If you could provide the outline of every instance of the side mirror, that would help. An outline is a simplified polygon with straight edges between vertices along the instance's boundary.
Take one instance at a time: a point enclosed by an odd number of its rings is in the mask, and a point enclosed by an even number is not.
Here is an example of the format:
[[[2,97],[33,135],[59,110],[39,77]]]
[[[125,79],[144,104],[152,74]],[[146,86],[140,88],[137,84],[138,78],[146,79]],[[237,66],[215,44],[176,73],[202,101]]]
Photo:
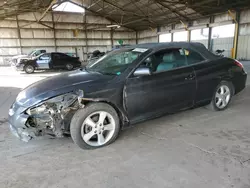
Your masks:
[[[133,75],[136,76],[140,76],[151,75],[151,72],[149,68],[143,67],[145,68],[137,68],[134,73]]]

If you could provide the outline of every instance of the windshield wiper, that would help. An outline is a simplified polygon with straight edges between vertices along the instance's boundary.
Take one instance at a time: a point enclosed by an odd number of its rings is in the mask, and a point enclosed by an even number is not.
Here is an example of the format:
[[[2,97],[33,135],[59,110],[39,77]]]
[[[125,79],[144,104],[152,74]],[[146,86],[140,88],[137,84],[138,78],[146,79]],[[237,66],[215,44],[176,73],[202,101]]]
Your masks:
[[[118,75],[116,73],[112,73],[108,72],[97,71],[97,72],[102,74],[105,75]]]

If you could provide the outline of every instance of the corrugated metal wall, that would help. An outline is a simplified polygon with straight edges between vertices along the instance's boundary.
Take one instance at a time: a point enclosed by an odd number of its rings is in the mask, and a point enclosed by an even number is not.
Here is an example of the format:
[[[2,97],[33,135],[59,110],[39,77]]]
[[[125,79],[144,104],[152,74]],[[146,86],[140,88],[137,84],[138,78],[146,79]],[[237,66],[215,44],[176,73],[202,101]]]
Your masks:
[[[239,42],[237,55],[238,59],[243,60],[250,60],[250,35],[247,35],[243,36],[239,36]]]
[[[250,10],[246,10],[242,11],[240,16],[239,35],[238,47],[237,56],[238,59],[243,59],[250,60]],[[225,56],[230,57],[231,57],[231,51],[233,47],[234,39],[233,37],[229,37],[231,38],[226,38],[212,39],[211,46],[212,44],[212,50],[214,51],[218,49],[224,49],[226,50],[224,54]],[[150,30],[142,31],[138,32],[138,43],[157,42],[158,42],[158,35],[156,29],[148,29]],[[233,19],[226,13],[223,14],[214,16],[214,23],[221,23],[230,21]],[[198,20],[194,21],[192,25],[196,27],[202,25],[206,28],[206,24],[209,24],[209,18],[205,18]],[[167,26],[163,26],[158,29],[162,33],[166,32],[167,33],[171,31],[173,27],[171,25]],[[192,42],[199,42],[203,44],[207,47],[208,47],[208,40],[196,40]],[[177,29],[183,29],[184,26],[180,24],[176,24],[174,28]]]
[[[232,50],[234,42],[234,38],[232,37],[230,38],[224,38],[212,39],[211,43],[212,47],[212,51],[214,52],[219,49],[220,50],[225,50],[225,52],[223,53],[225,57],[232,57]]]
[[[141,43],[154,43],[156,42],[157,44],[158,40],[158,37],[156,29],[151,30],[150,28],[150,30],[140,31],[138,33],[138,41],[139,45]]]
[[[239,35],[239,41],[238,45],[237,58],[239,59],[250,60],[250,10],[244,10],[246,11],[242,11],[240,17]]]
[[[118,40],[122,39],[125,44],[136,44],[136,32],[125,28],[114,29],[111,33],[111,28],[106,28],[106,26],[112,23],[106,19],[99,16],[95,16],[90,14],[85,15],[73,13],[47,13],[45,17],[41,20],[46,26],[36,23],[36,20],[41,17],[41,13],[35,12],[37,13],[29,13],[21,15],[17,17],[8,18],[8,19],[0,21],[0,65],[8,62],[9,57],[23,53],[25,54],[35,49],[45,49],[49,52],[57,51],[60,52],[67,52],[76,53],[82,59],[86,59],[86,54],[95,50],[105,51],[111,50],[112,44],[116,45]]]

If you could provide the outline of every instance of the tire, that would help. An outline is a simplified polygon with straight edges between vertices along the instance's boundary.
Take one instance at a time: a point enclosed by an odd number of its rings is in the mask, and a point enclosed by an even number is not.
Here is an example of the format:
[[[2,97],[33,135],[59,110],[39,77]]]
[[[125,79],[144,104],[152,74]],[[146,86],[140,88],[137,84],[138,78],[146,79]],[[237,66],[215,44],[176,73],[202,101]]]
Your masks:
[[[222,81],[216,88],[215,92],[214,92],[212,100],[208,106],[207,107],[212,110],[215,111],[221,111],[226,109],[229,105],[234,94],[234,88],[232,83],[227,81]],[[223,93],[222,90],[224,90],[224,95],[219,93]],[[225,93],[229,93],[228,95]],[[225,89],[222,89],[223,88]]]
[[[91,103],[82,109],[79,109],[74,115],[71,121],[70,130],[71,136],[75,144],[77,144],[80,148],[85,149],[94,149],[98,148],[103,147],[110,144],[115,141],[119,134],[120,130],[120,120],[118,115],[114,108],[109,105],[105,103]],[[102,122],[101,114],[106,114],[105,118]]]
[[[25,65],[24,67],[24,71],[28,74],[34,73],[35,69],[36,68],[32,65]]]
[[[67,65],[66,63],[66,69],[69,71],[73,70],[74,66],[72,64],[68,63]]]

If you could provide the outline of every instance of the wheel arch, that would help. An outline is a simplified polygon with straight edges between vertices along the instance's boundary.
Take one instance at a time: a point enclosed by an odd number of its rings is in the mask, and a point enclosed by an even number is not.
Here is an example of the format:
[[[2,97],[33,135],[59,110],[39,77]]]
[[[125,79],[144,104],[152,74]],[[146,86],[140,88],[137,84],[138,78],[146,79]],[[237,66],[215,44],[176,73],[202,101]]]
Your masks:
[[[227,76],[228,77],[222,77],[220,81],[217,86],[223,82],[227,82],[230,83],[231,87],[232,87],[233,95],[235,94],[235,86],[234,85],[231,77]]]
[[[91,103],[105,103],[109,105],[114,108],[118,115],[120,120],[121,126],[122,129],[127,123],[128,125],[129,121],[129,120],[125,112],[115,104],[110,101],[106,99],[95,99],[89,98],[85,98],[81,100],[81,103],[85,106],[89,105]]]
[[[230,83],[231,87],[232,85],[233,95],[235,94],[235,87],[233,83],[231,78],[228,76],[224,76],[226,77],[220,77],[222,78],[218,79],[218,81],[214,89],[213,90],[213,94],[210,99],[208,99],[205,103],[205,104],[209,103],[213,100],[213,96],[216,91],[216,90],[218,86],[219,85],[223,82],[227,82]]]

